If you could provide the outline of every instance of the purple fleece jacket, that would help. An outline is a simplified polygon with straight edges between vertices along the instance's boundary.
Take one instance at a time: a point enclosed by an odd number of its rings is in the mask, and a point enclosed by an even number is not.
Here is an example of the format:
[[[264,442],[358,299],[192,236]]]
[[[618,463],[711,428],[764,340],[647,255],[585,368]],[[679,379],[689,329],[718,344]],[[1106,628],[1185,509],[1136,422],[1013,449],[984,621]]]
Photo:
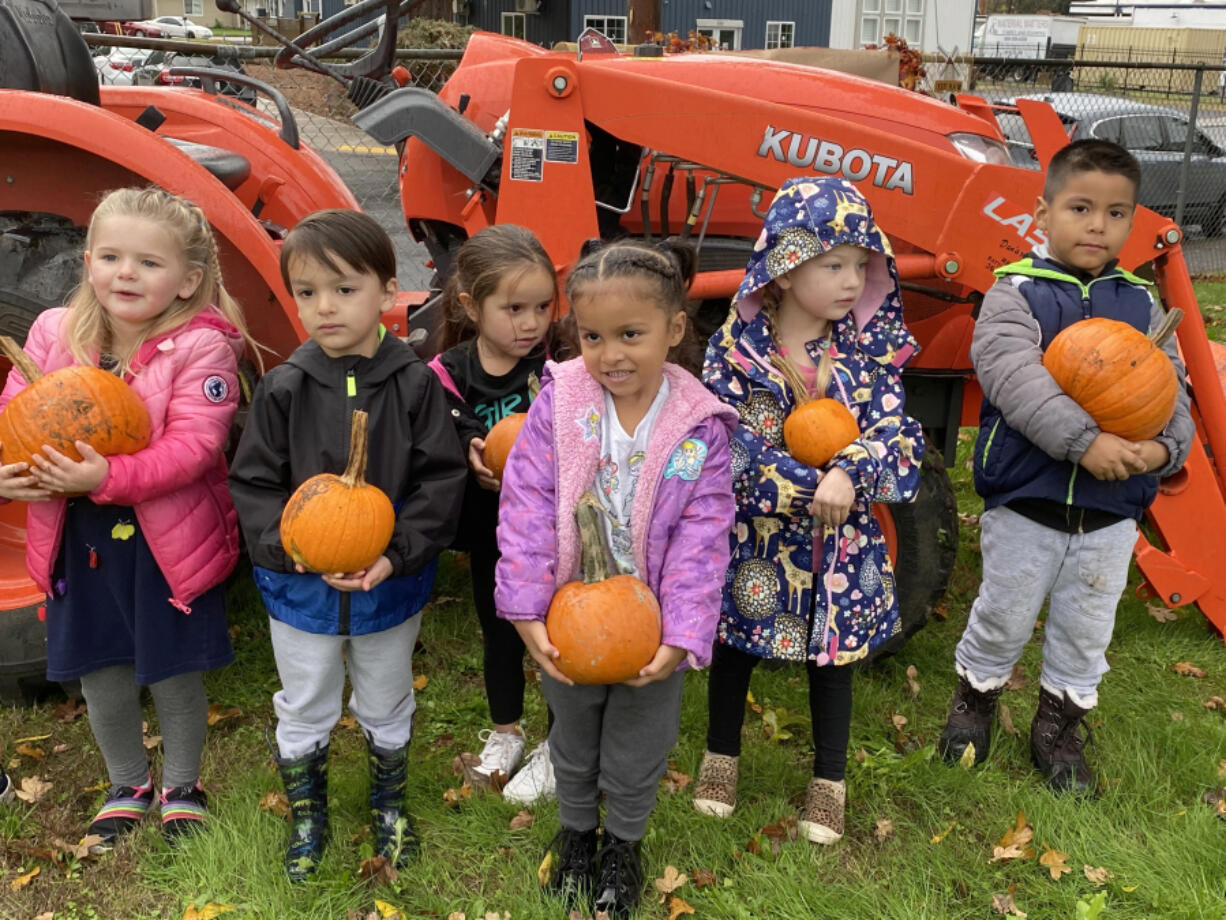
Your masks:
[[[685,649],[690,667],[705,667],[710,661],[735,512],[731,481],[729,438],[737,423],[737,413],[714,397],[698,380],[675,365],[664,365],[670,393],[652,431],[632,505],[631,529],[636,567],[662,606],[662,644]],[[603,389],[587,372],[581,359],[546,364],[542,389],[530,409],[503,476],[497,535],[501,556],[497,566],[495,600],[499,617],[509,620],[544,619],[555,591],[580,573],[580,543],[572,512],[583,492],[594,487],[601,446],[600,428],[605,406]]]

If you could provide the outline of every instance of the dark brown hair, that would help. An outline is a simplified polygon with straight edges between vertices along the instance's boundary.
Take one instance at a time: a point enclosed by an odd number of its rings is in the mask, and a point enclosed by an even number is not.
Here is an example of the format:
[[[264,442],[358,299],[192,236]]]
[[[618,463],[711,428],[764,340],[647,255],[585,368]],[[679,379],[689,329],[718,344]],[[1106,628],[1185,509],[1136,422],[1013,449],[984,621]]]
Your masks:
[[[1043,196],[1049,203],[1063,188],[1071,176],[1076,173],[1096,171],[1125,177],[1132,183],[1134,204],[1141,182],[1141,171],[1137,160],[1127,149],[1113,142],[1100,139],[1083,139],[1072,143],[1060,149],[1052,158],[1048,166],[1044,185]]]
[[[653,283],[656,287],[660,306],[671,316],[686,309],[689,288],[694,276],[696,265],[695,251],[687,244],[672,239],[653,245],[627,240],[602,245],[597,241],[590,241],[584,245],[580,258],[567,277],[566,291],[569,302],[582,294],[582,287],[593,282],[621,278],[637,278]]]
[[[339,259],[360,273],[374,273],[382,286],[396,277],[396,258],[393,244],[385,230],[374,220],[363,212],[341,209],[319,210],[303,218],[288,234],[282,245],[280,256],[280,269],[285,288],[292,293],[289,272],[291,261],[306,258],[314,260],[340,275],[341,269],[334,260]]]

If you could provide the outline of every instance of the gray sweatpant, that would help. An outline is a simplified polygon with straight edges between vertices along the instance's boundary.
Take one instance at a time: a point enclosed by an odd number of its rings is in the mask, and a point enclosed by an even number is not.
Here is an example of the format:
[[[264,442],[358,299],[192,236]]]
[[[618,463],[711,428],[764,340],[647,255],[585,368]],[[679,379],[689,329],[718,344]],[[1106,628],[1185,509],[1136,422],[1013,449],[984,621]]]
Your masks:
[[[1088,709],[1097,704],[1097,686],[1108,669],[1105,653],[1112,635],[1117,606],[1127,582],[1129,564],[1137,532],[1136,523],[1129,519],[1092,532],[1069,534],[1041,525],[1001,505],[987,511],[980,517],[983,578],[965,630],[955,652],[957,670],[980,691],[1003,686],[1031,636],[1044,599],[1050,596],[1049,612],[1045,622],[1041,686],[1056,695],[1066,693],[1075,704]]]
[[[600,795],[604,793],[606,808],[605,829],[623,840],[641,840],[649,817],[655,805],[658,784],[667,767],[667,758],[678,737],[684,670],[662,680],[635,689],[624,684],[568,686],[542,674],[542,688],[556,719],[549,735],[549,749],[555,775],[560,823],[565,828],[580,832],[598,827]]]
[[[272,698],[278,719],[276,735],[280,756],[286,760],[301,757],[328,743],[330,734],[341,715],[344,678],[347,667],[352,690],[348,706],[354,717],[379,748],[395,751],[409,742],[415,705],[411,657],[421,622],[420,614],[393,628],[361,636],[322,635],[307,632],[270,618],[270,634],[282,688]]]

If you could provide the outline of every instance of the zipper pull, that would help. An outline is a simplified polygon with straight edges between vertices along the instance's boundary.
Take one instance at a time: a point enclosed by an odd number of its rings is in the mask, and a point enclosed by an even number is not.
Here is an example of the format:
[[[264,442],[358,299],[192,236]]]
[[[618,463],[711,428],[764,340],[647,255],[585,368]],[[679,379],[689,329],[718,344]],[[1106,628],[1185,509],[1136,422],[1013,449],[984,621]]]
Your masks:
[[[350,398],[356,397],[357,391],[355,371],[351,369],[347,372],[346,381],[346,395]]]
[[[1091,318],[1091,302],[1088,294],[1082,298],[1082,307],[1083,319]]]

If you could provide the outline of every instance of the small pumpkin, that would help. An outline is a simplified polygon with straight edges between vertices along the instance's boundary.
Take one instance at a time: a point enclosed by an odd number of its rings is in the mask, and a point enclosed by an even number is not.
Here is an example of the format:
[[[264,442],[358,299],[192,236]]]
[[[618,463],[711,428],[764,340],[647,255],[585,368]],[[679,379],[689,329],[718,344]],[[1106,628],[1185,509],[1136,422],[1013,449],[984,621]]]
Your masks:
[[[368,443],[368,413],[358,410],[352,416],[348,463],[343,475],[324,473],[313,476],[302,483],[289,499],[281,517],[280,534],[283,547],[295,562],[314,572],[345,573],[363,571],[383,554],[393,534],[395,514],[391,501],[379,488],[364,481]]]
[[[1078,321],[1065,328],[1052,341],[1043,355],[1043,364],[1063,390],[1094,419],[1101,430],[1131,441],[1150,440],[1162,431],[1174,413],[1179,387],[1176,370],[1161,348],[1184,316],[1181,310],[1171,309],[1161,324],[1148,336],[1125,322],[1099,317]]]
[[[0,349],[21,372],[28,384],[11,399],[0,416],[0,464],[32,463],[34,455],[43,455],[42,446],[49,445],[75,462],[83,459],[74,444],[77,440],[87,443],[104,456],[135,453],[148,445],[151,435],[151,421],[144,403],[125,381],[110,372],[88,365],[72,365],[44,374],[14,340],[7,336],[0,336]]]
[[[582,547],[583,580],[566,583],[555,593],[547,613],[546,626],[549,639],[561,654],[554,662],[561,672],[578,684],[612,684],[634,679],[653,658],[661,643],[661,611],[657,600],[647,585],[634,576],[625,574],[611,575],[610,558],[599,516],[604,513],[595,494],[589,491],[581,497],[575,511]]]
[[[794,458],[807,466],[818,468],[824,467],[835,455],[852,443],[860,436],[859,425],[849,409],[840,400],[824,397],[815,399],[810,396],[808,387],[792,364],[780,355],[772,355],[772,362],[788,381],[797,404],[784,420],[784,438],[788,451]]]
[[[502,479],[510,452],[527,418],[527,412],[519,412],[504,417],[491,428],[484,440],[483,460],[487,468],[490,469],[496,479]],[[529,374],[528,387],[530,399],[535,399],[539,392],[540,384],[536,374]]]

